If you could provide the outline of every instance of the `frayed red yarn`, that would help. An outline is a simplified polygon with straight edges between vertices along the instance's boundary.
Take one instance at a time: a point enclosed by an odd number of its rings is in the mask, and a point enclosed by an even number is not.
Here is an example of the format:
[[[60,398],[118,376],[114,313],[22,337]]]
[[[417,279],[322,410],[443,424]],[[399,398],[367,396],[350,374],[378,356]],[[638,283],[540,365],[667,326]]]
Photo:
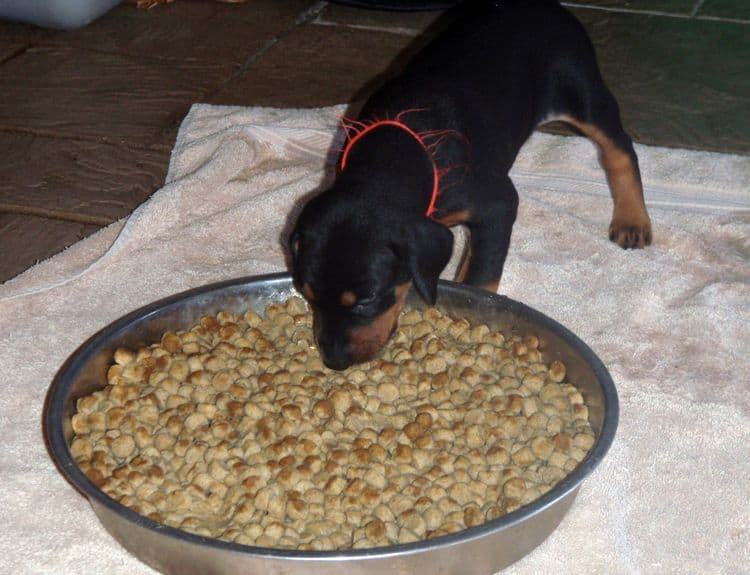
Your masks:
[[[424,109],[409,109],[399,113],[395,119],[375,120],[368,122],[345,118],[342,119],[342,124],[347,135],[347,143],[342,153],[340,167],[342,171],[345,169],[348,157],[353,145],[367,134],[382,126],[393,126],[403,129],[419,143],[427,153],[432,165],[433,175],[433,187],[430,202],[425,213],[426,217],[432,217],[436,209],[437,200],[440,190],[440,180],[451,168],[439,168],[435,159],[435,155],[437,150],[447,137],[457,137],[461,139],[465,139],[460,133],[454,130],[443,130],[429,131],[417,133],[404,122],[402,118],[405,114],[422,111]]]

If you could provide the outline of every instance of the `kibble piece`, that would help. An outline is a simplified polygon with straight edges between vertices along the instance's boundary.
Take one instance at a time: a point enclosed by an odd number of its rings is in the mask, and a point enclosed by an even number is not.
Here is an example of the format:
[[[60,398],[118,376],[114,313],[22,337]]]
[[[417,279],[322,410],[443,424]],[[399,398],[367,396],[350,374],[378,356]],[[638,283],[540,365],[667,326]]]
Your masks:
[[[587,455],[587,451],[578,447],[572,447],[569,453],[570,457],[580,464]]]
[[[555,448],[555,444],[546,437],[535,437],[531,443],[531,450],[536,457],[543,460],[548,460]]]
[[[386,535],[384,522],[380,518],[376,518],[371,521],[365,525],[365,533],[367,538],[374,543],[379,543],[385,540],[385,535]]]
[[[409,510],[403,513],[402,513],[400,518],[402,527],[415,534],[418,540],[422,539],[427,529],[427,524],[423,517],[417,512],[413,510]]]
[[[346,390],[337,390],[331,395],[330,399],[333,405],[335,410],[339,412],[345,412],[349,410],[352,404],[352,397],[350,393]]]
[[[482,426],[478,425],[470,425],[465,431],[466,442],[469,447],[479,447],[485,444],[485,434]]]
[[[88,415],[86,419],[87,424],[91,431],[96,432],[104,432],[106,429],[106,417],[104,413],[99,412],[95,412]]]
[[[313,409],[313,413],[317,416],[324,419],[328,419],[334,415],[334,408],[333,404],[330,400],[326,399],[320,399],[314,404]]]
[[[112,452],[117,458],[124,459],[130,456],[136,450],[136,444],[134,439],[131,435],[123,434],[113,440],[111,446]]]
[[[589,415],[587,406],[582,404],[574,404],[573,407],[573,417],[579,420],[588,421],[588,415]]]
[[[484,522],[485,518],[483,513],[480,510],[478,506],[474,505],[469,505],[464,508],[463,515],[463,520],[466,527],[473,527],[479,525]]]
[[[386,403],[391,403],[395,401],[399,396],[399,389],[397,385],[391,381],[382,381],[377,388],[377,392],[378,398],[382,401]]]
[[[93,453],[93,447],[88,438],[84,436],[85,437],[76,437],[72,442],[70,447],[71,455],[77,460],[85,461],[90,459]]]
[[[549,367],[549,378],[554,382],[559,383],[563,381],[565,377],[566,373],[566,367],[562,362],[558,360],[554,360]]]
[[[590,450],[593,446],[595,442],[595,438],[593,434],[589,433],[577,433],[573,439],[573,442],[576,447],[586,450]]]
[[[74,432],[75,433],[81,436],[83,436],[89,433],[90,427],[89,427],[86,414],[77,413],[72,416],[71,422],[71,426]]]
[[[443,372],[447,369],[447,363],[444,357],[437,355],[433,355],[425,357],[424,362],[424,369],[427,373],[431,374],[435,374]]]
[[[506,449],[501,446],[494,446],[487,450],[486,459],[490,465],[507,465],[510,460],[510,453]]]
[[[456,482],[448,489],[449,496],[460,505],[464,505],[470,502],[473,498],[473,494],[466,483]]]
[[[546,428],[549,434],[557,434],[561,432],[565,426],[565,421],[558,415],[551,415],[548,420]]]
[[[174,354],[180,352],[182,349],[182,342],[179,337],[175,334],[171,332],[166,332],[162,338],[161,343],[162,348],[168,352]]]
[[[203,426],[208,424],[208,418],[203,414],[198,412],[194,412],[187,416],[185,420],[185,427],[193,431]]]
[[[504,483],[503,488],[503,494],[507,497],[512,498],[516,498],[520,499],[526,491],[526,482],[521,478],[516,477],[510,479]]]

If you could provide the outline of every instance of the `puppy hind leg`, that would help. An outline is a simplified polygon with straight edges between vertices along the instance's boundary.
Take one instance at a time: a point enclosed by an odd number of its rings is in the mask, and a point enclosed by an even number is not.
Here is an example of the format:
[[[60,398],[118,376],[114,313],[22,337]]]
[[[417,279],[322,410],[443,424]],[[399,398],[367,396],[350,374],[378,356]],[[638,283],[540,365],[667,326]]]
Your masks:
[[[613,214],[609,229],[609,239],[624,248],[642,248],[651,243],[652,239],[651,222],[646,208],[638,160],[631,139],[622,128],[618,104],[607,88],[603,84],[599,84],[592,102],[582,108],[586,112],[563,114],[561,119],[571,124],[592,141],[598,147],[600,162],[605,172],[613,201]]]

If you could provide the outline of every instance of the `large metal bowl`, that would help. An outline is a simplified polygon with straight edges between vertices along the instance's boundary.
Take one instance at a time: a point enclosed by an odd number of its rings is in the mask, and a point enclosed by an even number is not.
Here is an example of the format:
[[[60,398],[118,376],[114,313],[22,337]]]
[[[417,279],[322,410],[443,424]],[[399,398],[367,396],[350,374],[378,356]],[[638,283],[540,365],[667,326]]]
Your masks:
[[[503,517],[454,534],[420,542],[371,549],[336,551],[303,551],[250,547],[198,536],[159,524],[126,508],[100,491],[79,469],[68,450],[73,434],[70,421],[78,398],[106,386],[106,371],[116,347],[133,347],[158,341],[163,331],[189,328],[201,315],[217,313],[221,309],[238,312],[251,308],[260,313],[270,303],[296,294],[288,274],[239,279],[205,286],[156,302],[127,315],[94,335],[69,357],[54,378],[47,397],[43,418],[48,449],[59,470],[77,490],[87,497],[104,527],[132,554],[161,572],[178,575],[243,574],[297,574],[386,575],[416,573],[472,575],[493,573],[526,555],[554,530],[574,500],[582,481],[596,468],[613,441],[618,419],[618,400],[613,381],[601,361],[578,337],[552,319],[516,301],[451,282],[440,282],[438,307],[452,315],[483,323],[505,332],[532,333],[538,336],[545,360],[559,359],[565,363],[569,380],[578,386],[589,408],[589,417],[598,439],[585,460],[568,476],[541,498]],[[408,303],[416,308],[424,305],[413,295]]]

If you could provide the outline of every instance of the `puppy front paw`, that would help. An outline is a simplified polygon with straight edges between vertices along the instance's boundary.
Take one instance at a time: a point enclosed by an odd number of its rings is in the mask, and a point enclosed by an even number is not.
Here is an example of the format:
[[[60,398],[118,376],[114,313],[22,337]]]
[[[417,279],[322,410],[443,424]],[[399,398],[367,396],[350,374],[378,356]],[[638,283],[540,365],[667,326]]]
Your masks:
[[[609,239],[617,244],[624,249],[637,248],[643,248],[652,242],[651,221],[647,218],[636,221],[631,219],[627,220],[613,219],[609,227]]]

